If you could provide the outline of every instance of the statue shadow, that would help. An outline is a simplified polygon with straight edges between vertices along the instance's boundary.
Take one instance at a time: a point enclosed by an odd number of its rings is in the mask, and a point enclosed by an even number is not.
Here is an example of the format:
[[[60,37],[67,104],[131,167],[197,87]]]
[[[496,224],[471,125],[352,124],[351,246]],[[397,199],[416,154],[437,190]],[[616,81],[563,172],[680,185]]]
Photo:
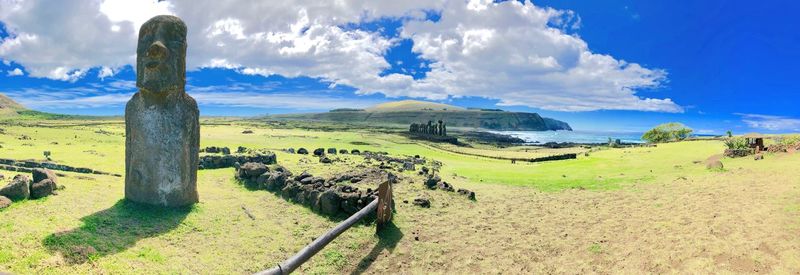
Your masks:
[[[399,242],[404,236],[403,232],[392,222],[390,222],[382,228],[377,234],[379,241],[372,249],[358,264],[355,270],[350,273],[352,275],[359,275],[364,273],[378,257],[383,250],[387,250],[391,253]]]
[[[68,264],[78,264],[124,251],[136,244],[139,240],[156,236],[166,233],[179,226],[186,217],[193,210],[191,206],[176,208],[165,208],[141,204],[123,199],[109,208],[81,218],[83,225],[72,230],[53,233],[46,237],[42,243],[50,251],[61,253]]]

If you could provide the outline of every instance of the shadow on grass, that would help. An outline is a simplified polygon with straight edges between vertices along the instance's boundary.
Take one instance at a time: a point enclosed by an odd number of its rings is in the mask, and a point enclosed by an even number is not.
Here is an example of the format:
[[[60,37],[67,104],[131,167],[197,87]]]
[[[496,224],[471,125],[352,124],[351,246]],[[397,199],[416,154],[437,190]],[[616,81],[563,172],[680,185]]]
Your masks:
[[[171,208],[165,208],[140,204],[123,199],[109,208],[81,218],[83,226],[67,231],[57,232],[48,236],[43,240],[43,244],[48,250],[61,253],[68,264],[78,264],[97,259],[104,256],[122,252],[134,245],[139,240],[160,235],[170,231],[180,225],[193,207]]]
[[[379,241],[372,249],[359,263],[356,268],[351,274],[357,275],[365,272],[377,258],[383,250],[387,250],[391,253],[394,249],[399,241],[403,238],[404,235],[398,227],[392,222],[384,226],[377,234]]]

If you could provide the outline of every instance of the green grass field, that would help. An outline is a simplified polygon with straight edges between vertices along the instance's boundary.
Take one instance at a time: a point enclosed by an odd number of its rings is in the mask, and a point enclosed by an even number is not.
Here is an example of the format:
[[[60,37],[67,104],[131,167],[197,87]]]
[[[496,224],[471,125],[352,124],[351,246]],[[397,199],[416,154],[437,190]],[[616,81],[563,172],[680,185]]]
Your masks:
[[[781,273],[799,273],[800,193],[800,154],[769,155],[761,162],[750,158],[724,159],[724,171],[708,171],[701,162],[725,149],[721,141],[691,141],[636,148],[596,148],[575,160],[534,163],[516,162],[465,155],[390,133],[358,128],[346,131],[333,125],[325,130],[304,129],[229,119],[203,119],[200,145],[273,149],[280,163],[296,173],[306,170],[318,175],[334,175],[364,162],[362,156],[338,156],[340,165],[325,165],[308,156],[284,153],[280,148],[328,148],[384,151],[394,155],[419,155],[442,163],[440,174],[454,185],[476,191],[478,199],[474,202],[452,193],[423,189],[421,176],[405,171],[396,187],[397,212],[395,226],[375,236],[373,225],[363,224],[349,230],[300,269],[304,273],[382,273],[404,271],[411,273],[558,273],[568,271],[586,273],[694,271],[763,271]],[[16,203],[0,212],[0,270],[20,274],[97,273],[250,273],[271,267],[294,253],[341,220],[320,215],[265,191],[249,191],[235,182],[232,168],[199,171],[198,184],[201,203],[186,209],[161,210],[132,204],[123,200],[123,177],[69,173],[59,181],[65,188],[56,196]],[[0,158],[43,160],[43,151],[50,151],[53,162],[124,174],[124,125],[120,119],[85,120],[28,115],[0,122]],[[551,151],[476,147],[473,152],[514,157],[538,157]],[[433,205],[429,210],[401,202],[419,197],[430,198]],[[8,179],[16,172],[2,171]],[[254,134],[241,134],[247,128]]]

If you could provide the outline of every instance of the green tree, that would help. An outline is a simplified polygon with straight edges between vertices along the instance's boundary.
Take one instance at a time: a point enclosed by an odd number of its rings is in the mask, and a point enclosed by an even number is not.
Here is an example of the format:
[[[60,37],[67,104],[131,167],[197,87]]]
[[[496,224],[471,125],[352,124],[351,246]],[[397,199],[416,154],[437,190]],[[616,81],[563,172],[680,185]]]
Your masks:
[[[644,133],[642,139],[648,142],[653,143],[658,143],[683,140],[689,137],[693,131],[693,130],[682,123],[672,122],[670,123],[665,123],[657,126]]]

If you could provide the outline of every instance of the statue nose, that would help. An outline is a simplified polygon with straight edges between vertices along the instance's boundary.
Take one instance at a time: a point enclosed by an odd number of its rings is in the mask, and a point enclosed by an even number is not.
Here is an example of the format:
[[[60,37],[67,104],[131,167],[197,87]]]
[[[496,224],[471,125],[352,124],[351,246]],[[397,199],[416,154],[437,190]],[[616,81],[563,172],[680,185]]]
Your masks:
[[[147,56],[153,58],[157,58],[162,59],[167,57],[167,49],[161,41],[155,41],[157,42],[152,43],[148,49],[147,52]]]

